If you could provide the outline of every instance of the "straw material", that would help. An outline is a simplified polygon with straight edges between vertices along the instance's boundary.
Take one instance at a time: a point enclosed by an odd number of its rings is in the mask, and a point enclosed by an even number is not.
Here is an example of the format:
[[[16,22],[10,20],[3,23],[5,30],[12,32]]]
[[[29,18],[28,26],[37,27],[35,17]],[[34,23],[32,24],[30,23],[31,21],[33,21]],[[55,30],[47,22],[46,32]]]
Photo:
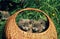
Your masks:
[[[6,39],[57,39],[57,34],[56,29],[52,21],[48,15],[42,11],[38,9],[32,8],[26,8],[18,11],[14,14],[8,18],[5,28],[6,35]],[[49,22],[49,26],[47,30],[41,33],[31,33],[25,32],[21,30],[20,29],[16,23],[15,19],[16,21],[16,17],[19,13],[20,12],[25,11],[26,10],[34,10],[38,12],[42,12],[45,16],[46,14],[47,19],[48,17]]]

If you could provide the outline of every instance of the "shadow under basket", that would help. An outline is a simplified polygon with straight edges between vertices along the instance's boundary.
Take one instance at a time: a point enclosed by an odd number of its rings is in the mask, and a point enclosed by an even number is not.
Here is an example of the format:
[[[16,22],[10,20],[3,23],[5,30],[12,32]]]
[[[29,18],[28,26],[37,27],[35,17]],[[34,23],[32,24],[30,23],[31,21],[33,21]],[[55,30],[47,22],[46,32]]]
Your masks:
[[[5,28],[6,35],[6,39],[57,39],[57,34],[56,29],[53,22],[52,21],[48,15],[42,11],[38,9],[32,8],[26,8],[21,10],[20,10],[16,12],[14,13],[16,14],[14,14],[8,18]],[[41,33],[31,33],[25,32],[20,29],[16,23],[15,19],[16,21],[16,16],[21,12],[26,10],[33,10],[39,12],[41,12],[48,18],[49,22],[49,26],[47,30]]]

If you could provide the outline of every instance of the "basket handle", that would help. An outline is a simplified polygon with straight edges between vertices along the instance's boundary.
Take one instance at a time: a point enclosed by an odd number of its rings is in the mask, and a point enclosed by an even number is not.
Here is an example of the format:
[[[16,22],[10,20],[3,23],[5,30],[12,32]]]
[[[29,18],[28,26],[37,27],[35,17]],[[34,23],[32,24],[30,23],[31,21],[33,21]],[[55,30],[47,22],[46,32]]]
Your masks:
[[[20,12],[28,10],[33,10],[38,12],[42,12],[48,19],[49,21],[50,19],[50,17],[43,11],[38,9],[32,8],[24,8],[26,9],[22,9],[14,13],[16,14],[12,15],[15,16],[16,19],[16,17]]]

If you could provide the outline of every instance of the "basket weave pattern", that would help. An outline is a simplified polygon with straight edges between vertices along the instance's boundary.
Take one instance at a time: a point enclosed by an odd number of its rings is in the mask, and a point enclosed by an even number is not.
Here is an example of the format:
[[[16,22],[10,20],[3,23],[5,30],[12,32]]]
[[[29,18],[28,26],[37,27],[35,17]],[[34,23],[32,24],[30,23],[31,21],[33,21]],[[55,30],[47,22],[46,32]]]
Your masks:
[[[30,8],[25,8],[27,9],[23,9],[16,12],[16,13],[9,17],[9,19],[7,21],[5,29],[6,33],[6,39],[57,39],[57,33],[54,25],[52,21],[48,15],[42,11],[38,9]],[[45,32],[39,33],[31,33],[25,32],[21,30],[20,29],[16,23],[15,20],[16,16],[20,13],[18,12],[21,12],[25,10],[34,10],[38,12],[43,12],[44,15],[46,15],[49,21],[49,27]]]

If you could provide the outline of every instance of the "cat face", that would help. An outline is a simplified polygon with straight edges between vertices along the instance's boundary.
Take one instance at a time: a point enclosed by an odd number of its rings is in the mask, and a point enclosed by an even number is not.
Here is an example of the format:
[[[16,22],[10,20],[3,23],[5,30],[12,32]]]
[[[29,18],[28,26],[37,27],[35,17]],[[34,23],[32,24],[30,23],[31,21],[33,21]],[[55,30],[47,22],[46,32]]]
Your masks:
[[[34,31],[32,32],[38,32],[36,33],[42,32],[45,28],[45,21],[44,20],[40,20],[36,22],[34,22],[32,30]]]
[[[7,20],[10,15],[8,11],[0,11],[1,15],[2,18],[0,19],[4,19]]]
[[[29,31],[30,29],[29,24],[29,20],[22,20],[24,19],[20,20],[19,25],[20,28],[25,31]]]
[[[44,28],[45,30],[46,23],[47,22],[41,19],[40,21],[39,19],[39,23],[43,30]]]
[[[31,20],[25,20],[23,19],[19,21],[19,26],[22,30],[27,31],[33,32],[36,33],[42,32],[45,28],[45,21],[43,20],[37,20],[39,21]]]

